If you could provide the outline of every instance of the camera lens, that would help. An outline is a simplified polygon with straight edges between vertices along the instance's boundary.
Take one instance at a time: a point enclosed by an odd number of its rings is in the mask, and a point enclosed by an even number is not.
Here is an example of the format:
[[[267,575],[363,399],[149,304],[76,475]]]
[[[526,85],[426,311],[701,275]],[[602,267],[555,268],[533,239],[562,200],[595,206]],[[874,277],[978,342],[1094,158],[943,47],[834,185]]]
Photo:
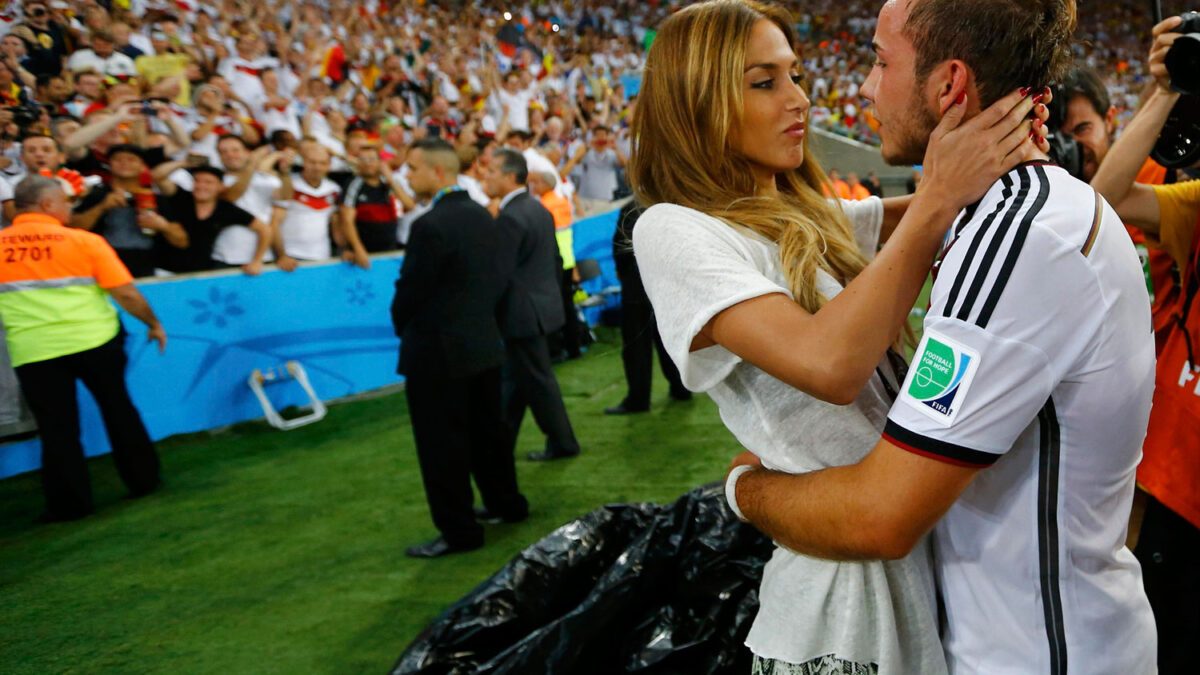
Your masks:
[[[1165,64],[1170,76],[1170,84],[1171,88],[1181,93],[1195,95],[1200,93],[1200,34],[1187,34],[1179,37],[1169,50],[1165,58]]]

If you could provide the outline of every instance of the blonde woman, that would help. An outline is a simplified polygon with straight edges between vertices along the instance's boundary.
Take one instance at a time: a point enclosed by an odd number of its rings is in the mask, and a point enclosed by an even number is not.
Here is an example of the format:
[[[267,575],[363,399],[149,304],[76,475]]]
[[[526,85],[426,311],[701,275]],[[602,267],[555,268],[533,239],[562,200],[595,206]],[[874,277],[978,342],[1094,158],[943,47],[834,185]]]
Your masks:
[[[751,0],[712,0],[686,8],[664,22],[649,54],[633,130],[635,147],[628,176],[640,202],[648,207],[634,233],[635,254],[667,348],[689,390],[709,392],[730,432],[769,468],[797,473],[857,462],[875,445],[900,378],[889,364],[889,346],[894,345],[955,214],[1019,161],[1020,150],[1030,143],[1033,102],[1018,91],[964,124],[962,100],[949,105],[929,147],[921,190],[909,201],[838,203],[822,197],[827,180],[806,145],[808,101],[787,13]],[[945,673],[927,548],[922,545],[906,557],[887,562],[821,560],[778,548],[763,572],[758,615],[748,638],[757,673]],[[901,126],[881,132],[901,139],[909,132]]]

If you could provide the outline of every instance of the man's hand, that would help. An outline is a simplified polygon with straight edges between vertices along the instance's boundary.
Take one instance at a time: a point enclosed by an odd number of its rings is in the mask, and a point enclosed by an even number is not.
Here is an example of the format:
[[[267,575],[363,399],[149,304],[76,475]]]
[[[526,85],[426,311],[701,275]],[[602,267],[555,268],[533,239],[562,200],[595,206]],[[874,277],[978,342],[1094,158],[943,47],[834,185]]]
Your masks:
[[[1154,78],[1157,86],[1164,92],[1170,92],[1170,77],[1165,64],[1165,57],[1170,48],[1181,35],[1173,30],[1181,25],[1182,17],[1176,16],[1164,20],[1153,28],[1152,34],[1154,38],[1149,57],[1149,71]]]
[[[147,342],[157,341],[159,346],[159,352],[160,354],[164,353],[167,343],[167,334],[160,323],[153,326],[148,330],[147,337]]]
[[[257,276],[263,273],[264,265],[260,259],[246,264],[241,267],[245,274],[249,276]]]
[[[156,231],[161,232],[165,231],[169,226],[169,222],[162,216],[156,212],[148,210],[139,210],[137,216],[137,220],[139,227]]]
[[[129,204],[123,192],[114,190],[107,195],[102,202],[103,210],[107,211],[111,209],[126,206]]]
[[[285,254],[278,257],[276,263],[279,269],[289,273],[294,272],[298,265],[298,261],[295,259]]]

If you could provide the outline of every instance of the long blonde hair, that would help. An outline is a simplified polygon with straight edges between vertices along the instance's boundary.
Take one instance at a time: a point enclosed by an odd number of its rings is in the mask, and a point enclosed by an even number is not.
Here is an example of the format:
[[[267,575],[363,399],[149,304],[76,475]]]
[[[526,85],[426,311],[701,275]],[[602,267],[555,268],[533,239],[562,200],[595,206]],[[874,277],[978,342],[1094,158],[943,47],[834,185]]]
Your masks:
[[[632,128],[634,147],[627,176],[641,205],[672,203],[693,208],[778,244],[782,268],[795,301],[809,312],[816,312],[827,300],[816,289],[816,272],[820,268],[844,284],[858,275],[866,264],[845,213],[822,194],[829,181],[805,142],[802,167],[776,175],[779,196],[758,195],[751,162],[731,147],[731,131],[741,124],[743,74],[752,27],[763,18],[777,24],[795,50],[796,42],[785,11],[751,0],[711,0],[685,8],[663,22],[649,53]]]

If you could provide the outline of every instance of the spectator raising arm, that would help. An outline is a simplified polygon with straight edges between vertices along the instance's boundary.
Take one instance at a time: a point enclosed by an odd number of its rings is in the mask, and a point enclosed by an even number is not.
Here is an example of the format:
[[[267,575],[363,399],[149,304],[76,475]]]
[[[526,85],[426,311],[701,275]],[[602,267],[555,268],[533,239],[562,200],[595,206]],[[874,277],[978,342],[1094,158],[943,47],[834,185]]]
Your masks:
[[[282,223],[288,211],[282,206],[274,206],[270,226],[270,241],[275,251],[277,267],[286,272],[292,272],[298,267],[298,261],[285,253],[282,232]]]

